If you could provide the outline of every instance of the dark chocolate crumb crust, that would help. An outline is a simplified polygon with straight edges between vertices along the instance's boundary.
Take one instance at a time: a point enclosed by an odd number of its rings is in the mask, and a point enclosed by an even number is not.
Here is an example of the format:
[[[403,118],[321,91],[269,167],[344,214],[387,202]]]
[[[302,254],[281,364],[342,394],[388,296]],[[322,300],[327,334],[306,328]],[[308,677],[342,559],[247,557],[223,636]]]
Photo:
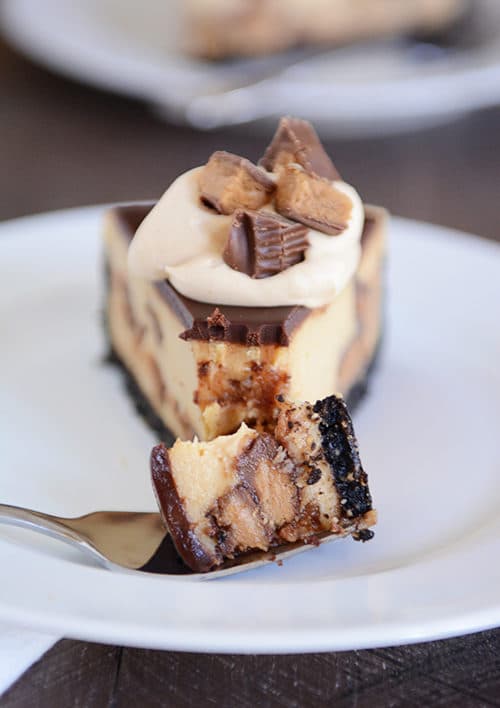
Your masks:
[[[106,364],[111,364],[121,370],[123,377],[124,384],[130,399],[139,415],[144,421],[154,432],[158,440],[164,441],[167,446],[173,445],[175,438],[171,432],[156,413],[131,374],[123,362],[112,347],[111,347],[104,360]]]
[[[353,540],[363,542],[363,543],[370,540],[375,536],[374,532],[370,529],[361,529],[352,534]]]
[[[353,519],[363,515],[372,509],[372,501],[368,486],[367,476],[361,464],[358,448],[352,425],[351,419],[344,400],[336,396],[330,396],[316,403],[313,409],[320,417],[319,429],[322,437],[323,453],[331,467],[338,495],[346,516]]]

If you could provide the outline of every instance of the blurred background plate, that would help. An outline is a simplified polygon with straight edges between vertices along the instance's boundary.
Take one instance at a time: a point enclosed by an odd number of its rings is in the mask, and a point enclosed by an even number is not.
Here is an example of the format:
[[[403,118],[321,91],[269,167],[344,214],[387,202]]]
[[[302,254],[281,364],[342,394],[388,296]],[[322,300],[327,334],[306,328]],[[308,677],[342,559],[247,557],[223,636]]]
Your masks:
[[[271,118],[285,113],[296,114],[315,122],[324,134],[347,136],[392,133],[440,123],[475,109],[496,104],[500,101],[500,2],[496,0],[475,0],[472,17],[450,36],[430,41],[406,39],[360,44],[328,51],[296,50],[267,57],[216,63],[189,58],[177,46],[178,31],[171,13],[172,3],[152,0],[139,3],[114,0],[45,0],[43,5],[35,0],[5,0],[0,7],[2,30],[11,43],[35,60],[61,73],[108,90],[145,100],[167,118],[205,129]]]

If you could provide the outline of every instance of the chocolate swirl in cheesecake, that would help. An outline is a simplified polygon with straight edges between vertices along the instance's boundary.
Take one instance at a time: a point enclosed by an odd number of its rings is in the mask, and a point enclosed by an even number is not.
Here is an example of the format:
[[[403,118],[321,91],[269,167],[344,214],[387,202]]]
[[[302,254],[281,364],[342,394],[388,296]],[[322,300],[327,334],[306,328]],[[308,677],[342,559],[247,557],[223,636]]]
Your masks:
[[[265,170],[274,171],[290,163],[298,164],[308,171],[330,180],[335,181],[342,180],[335,166],[324,149],[315,130],[309,122],[297,118],[285,117],[280,120],[277,131],[259,163]]]

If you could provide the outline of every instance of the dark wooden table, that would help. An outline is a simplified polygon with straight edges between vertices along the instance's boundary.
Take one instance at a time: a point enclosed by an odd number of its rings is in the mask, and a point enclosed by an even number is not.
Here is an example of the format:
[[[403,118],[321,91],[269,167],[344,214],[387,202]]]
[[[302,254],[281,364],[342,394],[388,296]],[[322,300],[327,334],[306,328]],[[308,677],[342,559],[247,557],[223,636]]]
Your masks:
[[[130,649],[66,640],[59,642],[0,699],[0,708],[28,707],[173,706],[331,706],[500,706],[500,629],[451,640],[397,648],[297,656],[242,656],[202,655]],[[46,210],[108,201],[147,198],[160,194],[176,174],[204,161],[213,149],[223,148],[257,159],[266,139],[250,129],[205,133],[163,124],[136,102],[98,92],[57,77],[33,65],[0,43],[0,134],[1,138],[0,220]],[[356,184],[365,200],[386,205],[397,214],[464,229],[500,241],[500,109],[469,116],[445,127],[403,136],[355,141],[327,141],[327,147],[348,181]]]

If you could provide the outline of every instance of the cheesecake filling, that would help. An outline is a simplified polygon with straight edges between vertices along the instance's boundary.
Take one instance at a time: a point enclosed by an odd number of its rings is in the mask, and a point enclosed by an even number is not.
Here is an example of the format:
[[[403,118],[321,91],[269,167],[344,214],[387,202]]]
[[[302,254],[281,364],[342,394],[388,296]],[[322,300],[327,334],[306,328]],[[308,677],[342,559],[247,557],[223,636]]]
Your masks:
[[[308,229],[309,245],[302,261],[270,277],[256,280],[230,267],[224,260],[224,251],[233,216],[216,212],[201,203],[199,186],[204,167],[198,167],[181,175],[166,191],[139,227],[129,249],[128,265],[130,274],[152,280],[168,279],[179,293],[198,301],[226,305],[269,307],[289,305],[301,305],[312,308],[331,303],[353,276],[359,263],[361,250],[360,242],[364,223],[364,209],[361,199],[354,188],[342,180],[332,180],[331,184],[351,201],[352,207],[344,229],[337,235],[333,236],[313,228]],[[276,214],[275,204],[271,201],[261,209],[264,213]],[[272,180],[276,176],[269,172],[268,177]]]

